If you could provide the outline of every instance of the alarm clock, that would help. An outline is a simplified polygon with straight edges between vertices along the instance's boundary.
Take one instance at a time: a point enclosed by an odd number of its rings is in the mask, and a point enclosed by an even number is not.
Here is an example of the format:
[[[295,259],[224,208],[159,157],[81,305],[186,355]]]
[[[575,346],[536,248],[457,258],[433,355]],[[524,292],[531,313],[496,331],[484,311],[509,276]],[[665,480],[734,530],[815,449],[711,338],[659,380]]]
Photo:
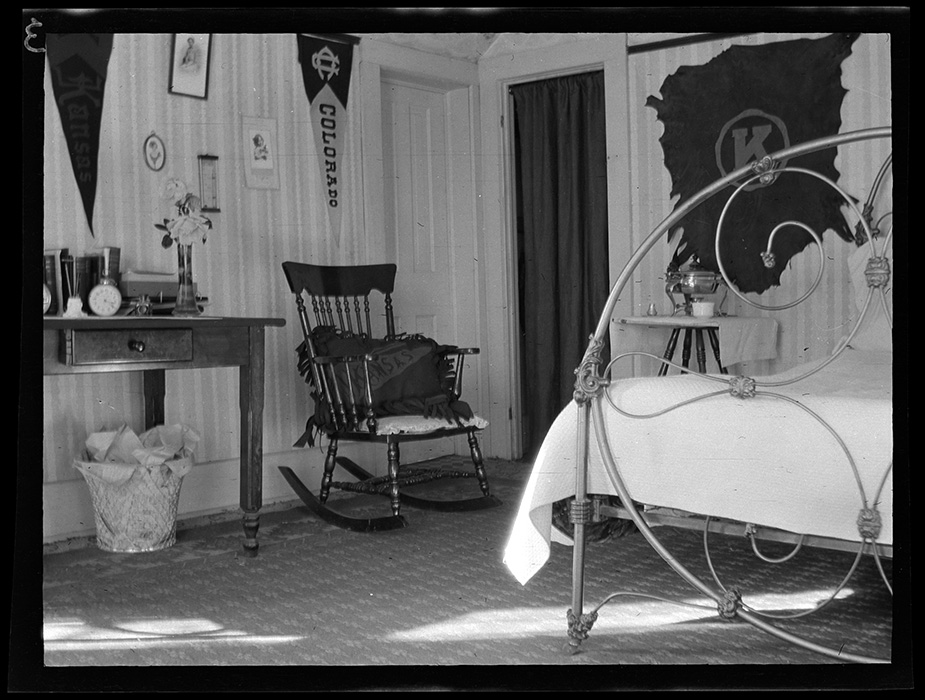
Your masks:
[[[90,290],[88,297],[88,302],[91,312],[98,316],[113,316],[118,312],[122,304],[122,296],[115,282],[109,278],[102,278],[99,283]]]
[[[44,288],[43,303],[43,315],[48,313],[51,306],[52,300],[52,296],[50,288],[47,284],[43,284]]]

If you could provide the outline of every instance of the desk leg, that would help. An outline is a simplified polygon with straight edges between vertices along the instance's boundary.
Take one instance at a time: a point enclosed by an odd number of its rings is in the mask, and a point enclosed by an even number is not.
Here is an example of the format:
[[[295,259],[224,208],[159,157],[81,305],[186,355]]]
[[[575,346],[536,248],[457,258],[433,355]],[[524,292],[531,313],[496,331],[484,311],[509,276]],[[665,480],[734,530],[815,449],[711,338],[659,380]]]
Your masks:
[[[663,358],[669,361],[673,358],[680,330],[679,328],[673,328]],[[667,375],[669,365],[662,363],[657,376],[663,376]]]
[[[165,420],[165,410],[164,406],[165,394],[165,370],[144,370],[143,375],[144,421],[145,431],[159,425],[163,425]]]
[[[713,328],[708,328],[707,331],[714,355],[716,361],[720,371],[723,374],[728,374],[727,370],[723,365],[721,360],[717,329]]]
[[[695,330],[696,336],[696,353],[698,365],[698,369],[700,373],[706,373],[706,355],[702,329],[699,328]]]
[[[249,331],[249,364],[239,368],[240,409],[241,425],[240,502],[243,513],[243,524],[245,539],[243,544],[245,555],[256,556],[258,552],[257,532],[259,525],[259,511],[262,505],[262,438],[264,395],[264,327],[251,327]]]

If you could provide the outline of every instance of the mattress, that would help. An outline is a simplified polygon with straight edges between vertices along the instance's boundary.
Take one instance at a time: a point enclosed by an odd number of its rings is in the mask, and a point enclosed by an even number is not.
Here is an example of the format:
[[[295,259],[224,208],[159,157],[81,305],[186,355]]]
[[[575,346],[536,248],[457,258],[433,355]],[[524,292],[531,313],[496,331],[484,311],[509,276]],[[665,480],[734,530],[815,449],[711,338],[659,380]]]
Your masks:
[[[776,528],[794,533],[861,542],[856,521],[865,499],[879,510],[883,522],[877,541],[892,545],[892,353],[848,348],[831,362],[817,361],[771,377],[755,377],[756,382],[785,382],[812,373],[796,383],[758,387],[780,396],[731,397],[726,384],[692,374],[615,381],[607,390],[618,412],[603,398],[604,433],[620,475],[634,502]],[[537,456],[505,550],[504,562],[520,583],[525,583],[546,563],[552,541],[570,545],[572,540],[551,525],[552,503],[575,494],[579,408],[573,401],[554,421]],[[587,493],[618,495],[604,466],[594,424],[590,420]]]

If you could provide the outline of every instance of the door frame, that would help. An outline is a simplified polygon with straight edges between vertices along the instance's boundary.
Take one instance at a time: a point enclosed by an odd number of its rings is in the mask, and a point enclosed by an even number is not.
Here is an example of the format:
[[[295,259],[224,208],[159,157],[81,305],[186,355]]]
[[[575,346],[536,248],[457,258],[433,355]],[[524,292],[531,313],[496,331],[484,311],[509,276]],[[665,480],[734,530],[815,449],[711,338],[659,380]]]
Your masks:
[[[486,289],[488,308],[500,311],[489,315],[489,353],[492,357],[490,381],[493,411],[491,454],[511,458],[522,457],[520,339],[519,335],[515,189],[514,185],[513,106],[509,88],[516,84],[596,70],[604,70],[606,123],[610,279],[615,279],[632,252],[629,170],[629,116],[627,96],[627,55],[625,34],[582,34],[578,35],[548,35],[551,45],[483,58],[479,65],[482,105],[481,119],[483,144],[482,171],[483,232],[498,231],[498,235],[484,237],[489,278],[496,283]],[[629,314],[634,306],[631,289],[617,304],[618,310]]]
[[[393,82],[443,95],[446,109],[446,137],[448,150],[455,155],[447,161],[447,214],[453,245],[450,252],[456,305],[468,311],[456,315],[454,322],[455,338],[448,341],[467,346],[485,347],[487,334],[482,292],[485,272],[479,255],[478,172],[477,154],[480,142],[478,131],[479,99],[478,70],[474,63],[439,56],[376,40],[364,39],[359,46],[359,56],[364,236],[364,243],[368,263],[385,261],[384,166],[382,136],[382,82]],[[481,415],[485,416],[491,402],[489,396],[488,366],[484,354],[466,366],[465,399]],[[456,454],[469,453],[465,438],[455,438],[453,442]],[[408,453],[411,460],[435,455]]]

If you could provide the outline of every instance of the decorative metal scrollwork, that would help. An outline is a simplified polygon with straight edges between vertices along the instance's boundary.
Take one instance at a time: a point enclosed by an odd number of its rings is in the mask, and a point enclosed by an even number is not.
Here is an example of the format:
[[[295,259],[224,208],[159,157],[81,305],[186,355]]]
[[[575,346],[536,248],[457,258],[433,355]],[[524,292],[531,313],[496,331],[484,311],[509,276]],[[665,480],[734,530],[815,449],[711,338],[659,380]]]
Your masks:
[[[601,377],[598,371],[602,361],[601,354],[604,344],[603,340],[595,339],[593,335],[589,337],[590,342],[581,364],[575,371],[576,376],[575,389],[573,395],[575,402],[580,405],[588,403],[594,398],[600,395],[608,384],[607,380]]]
[[[735,397],[740,398],[751,398],[755,396],[756,392],[756,383],[754,379],[743,375],[737,375],[729,379],[730,389],[730,394]]]
[[[730,620],[736,617],[738,609],[741,607],[742,602],[741,595],[736,588],[731,588],[725,591],[722,601],[718,602],[717,609],[720,617],[726,620]]]
[[[864,508],[860,510],[857,521],[858,531],[862,538],[874,540],[879,536],[881,530],[882,522],[879,511],[873,508]]]
[[[573,613],[572,609],[567,610],[568,631],[568,635],[570,639],[582,641],[586,639],[598,617],[597,611],[577,616]]]
[[[873,288],[882,287],[889,283],[891,273],[889,261],[886,257],[872,257],[868,260],[865,272],[866,281],[868,286]]]
[[[756,175],[760,175],[759,182],[763,185],[768,185],[774,182],[777,178],[779,173],[774,170],[778,167],[778,163],[769,156],[765,156],[759,160],[755,161],[751,164],[751,169]]]

